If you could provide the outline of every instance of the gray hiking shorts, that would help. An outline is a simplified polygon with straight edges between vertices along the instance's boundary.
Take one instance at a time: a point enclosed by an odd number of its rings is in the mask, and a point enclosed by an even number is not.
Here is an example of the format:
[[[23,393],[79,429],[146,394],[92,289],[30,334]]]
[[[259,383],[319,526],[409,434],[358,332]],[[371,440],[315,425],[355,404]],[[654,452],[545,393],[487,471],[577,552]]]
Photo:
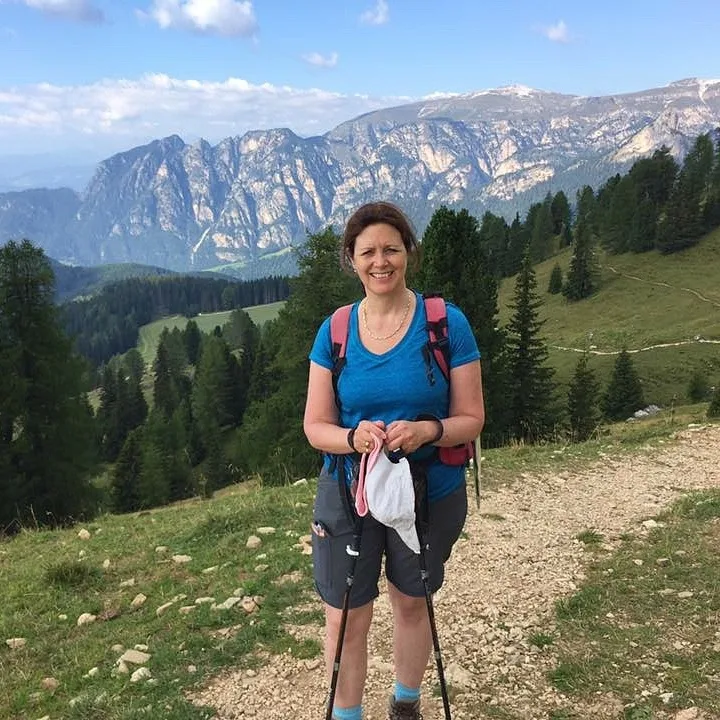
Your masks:
[[[346,580],[352,559],[346,549],[353,541],[354,522],[349,513],[349,505],[343,500],[337,480],[323,472],[320,476],[315,500],[312,528],[312,544],[315,586],[322,600],[334,608],[341,608],[347,586]],[[406,546],[395,531],[381,524],[368,514],[363,521],[360,550],[355,569],[349,604],[350,608],[360,607],[374,600],[379,594],[378,583],[384,556],[386,578],[404,594],[415,597],[423,597],[425,593],[420,573],[419,556]],[[442,585],[444,578],[444,566],[463,528],[467,513],[467,496],[464,482],[459,488],[443,498],[429,504],[429,529],[425,554],[431,592],[437,591]]]

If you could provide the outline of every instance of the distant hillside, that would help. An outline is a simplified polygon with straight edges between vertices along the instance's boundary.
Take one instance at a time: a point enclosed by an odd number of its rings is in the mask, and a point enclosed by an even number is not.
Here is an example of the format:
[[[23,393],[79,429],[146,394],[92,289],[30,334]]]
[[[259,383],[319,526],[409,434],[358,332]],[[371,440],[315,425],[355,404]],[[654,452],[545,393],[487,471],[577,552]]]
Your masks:
[[[176,274],[172,271],[162,268],[130,263],[103,265],[91,267],[71,266],[59,262],[51,258],[50,263],[55,274],[56,292],[56,298],[59,303],[82,296],[92,295],[111,283],[129,278],[138,277],[160,276]]]
[[[558,262],[566,275],[571,255],[570,249],[536,266],[538,292],[543,301],[542,316],[545,320],[543,333],[550,346],[550,361],[558,370],[558,380],[565,383],[570,379],[581,350],[588,349],[592,355],[590,364],[603,379],[609,377],[616,354],[624,347],[628,349],[644,383],[647,401],[669,406],[676,394],[676,402],[686,402],[684,394],[691,376],[699,370],[716,386],[720,382],[720,228],[690,249],[671,255],[662,255],[657,252],[615,255],[599,253],[602,283],[599,292],[586,300],[570,303],[561,295],[552,295],[546,292],[552,267]],[[504,279],[499,295],[501,321],[505,324],[510,317],[515,278]]]

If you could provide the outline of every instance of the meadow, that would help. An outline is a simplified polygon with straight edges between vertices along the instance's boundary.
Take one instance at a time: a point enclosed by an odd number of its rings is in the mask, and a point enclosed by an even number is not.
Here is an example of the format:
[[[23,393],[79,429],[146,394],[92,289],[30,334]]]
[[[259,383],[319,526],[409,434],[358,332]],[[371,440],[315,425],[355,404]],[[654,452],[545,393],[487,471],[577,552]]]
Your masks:
[[[287,631],[288,626],[319,625],[323,618],[312,588],[308,535],[315,481],[311,478],[286,487],[263,487],[260,480],[228,487],[209,500],[194,499],[166,507],[125,515],[103,515],[69,529],[45,530],[30,528],[0,543],[0,581],[3,603],[0,625],[0,719],[50,718],[126,720],[162,716],[181,720],[212,717],[213,709],[194,705],[184,695],[228,667],[257,668],[268,654],[287,652],[298,658],[320,658],[320,644]],[[697,512],[697,505],[685,504],[668,514],[666,534],[600,558],[587,583],[560,613],[559,634],[546,638],[564,653],[552,681],[567,693],[582,692],[596,670],[581,660],[590,646],[610,655],[621,636],[608,635],[598,617],[598,608],[612,607],[614,614],[652,612],[660,625],[676,622],[674,607],[648,601],[640,610],[637,593],[626,590],[643,582],[641,569],[627,557],[670,557],[677,549],[699,546],[692,563],[684,564],[682,584],[718,587],[720,568],[709,544],[720,506],[714,495]],[[612,425],[602,437],[582,444],[517,445],[483,452],[482,481],[485,489],[512,482],[526,472],[578,471],[601,458],[646,451],[659,443],[672,443],[674,431],[704,418],[705,405],[678,408],[674,418],[666,413],[639,423]],[[700,594],[683,605],[683,614],[709,622],[712,609]],[[644,678],[645,670],[630,659],[623,666],[622,683]],[[684,693],[688,695],[699,682],[699,669],[688,661]],[[120,660],[129,649],[150,656],[138,662]],[[635,633],[632,642],[653,645],[653,634]],[[605,670],[610,685],[614,660],[608,659]]]

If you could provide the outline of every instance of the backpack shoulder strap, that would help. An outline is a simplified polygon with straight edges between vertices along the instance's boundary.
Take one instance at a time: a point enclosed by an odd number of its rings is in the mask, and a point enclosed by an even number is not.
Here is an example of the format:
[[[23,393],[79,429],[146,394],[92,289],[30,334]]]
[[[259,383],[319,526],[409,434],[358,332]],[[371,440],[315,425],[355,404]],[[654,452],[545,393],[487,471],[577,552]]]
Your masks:
[[[340,410],[340,405],[337,388],[339,376],[346,363],[346,359],[347,341],[349,330],[350,317],[353,305],[349,304],[340,307],[334,311],[331,317],[330,324],[331,343],[332,347],[331,352],[332,361],[333,365],[332,370],[332,382],[336,405]]]
[[[439,293],[424,293],[423,297],[427,321],[426,327],[429,338],[429,346],[444,377],[449,381],[450,371],[450,347],[448,333],[447,311],[444,299]]]

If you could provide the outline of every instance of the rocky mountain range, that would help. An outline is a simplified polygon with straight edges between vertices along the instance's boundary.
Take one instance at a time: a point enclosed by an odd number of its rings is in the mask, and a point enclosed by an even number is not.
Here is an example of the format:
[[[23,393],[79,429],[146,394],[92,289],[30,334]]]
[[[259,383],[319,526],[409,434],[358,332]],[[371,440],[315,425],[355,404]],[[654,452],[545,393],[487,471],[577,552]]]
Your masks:
[[[406,209],[421,232],[434,210],[441,205],[466,208],[479,217],[486,209],[510,217],[551,191],[566,190],[571,198],[584,183],[596,187],[613,173],[626,171],[633,161],[665,145],[680,159],[699,134],[720,127],[720,81],[687,79],[656,89],[621,95],[597,97],[566,95],[515,86],[429,100],[373,112],[345,122],[323,136],[303,138],[286,129],[250,132],[240,137],[230,137],[213,146],[204,141],[189,145],[175,135],[115,155],[101,162],[84,191],[39,189],[0,194],[0,242],[26,236],[62,262],[84,265],[135,262],[185,271],[219,267],[246,277],[289,270],[292,254],[287,251],[311,233],[333,223],[338,229],[357,204],[373,199],[391,199]]]

